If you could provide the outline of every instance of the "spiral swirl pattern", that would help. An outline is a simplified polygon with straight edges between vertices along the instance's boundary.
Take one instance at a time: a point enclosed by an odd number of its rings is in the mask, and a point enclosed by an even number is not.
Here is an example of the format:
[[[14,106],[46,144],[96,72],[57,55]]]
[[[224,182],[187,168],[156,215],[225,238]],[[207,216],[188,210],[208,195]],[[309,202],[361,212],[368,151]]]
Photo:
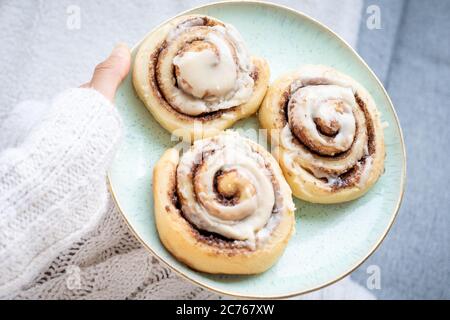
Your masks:
[[[191,15],[177,18],[156,30],[143,42],[136,57],[133,74],[133,81],[136,92],[159,123],[174,134],[181,136],[196,134],[200,130],[199,137],[208,137],[232,126],[235,122],[256,112],[267,90],[270,74],[268,65],[263,58],[251,57],[240,34],[233,26],[208,16]],[[202,128],[195,128],[194,123],[198,124]]]
[[[339,183],[338,177],[357,165],[360,160],[368,155],[368,135],[364,111],[358,106],[353,92],[351,88],[332,85],[306,85],[294,91],[288,104],[288,125],[282,135],[282,145],[290,150],[296,150],[302,167],[309,169],[318,178],[327,178],[329,183],[335,184]]]
[[[284,181],[280,181],[274,173],[273,165],[264,154],[249,141],[241,138],[236,134],[228,133],[209,140],[199,141],[187,152],[181,158],[177,172],[177,182],[178,194],[184,216],[199,229],[217,234],[232,240],[247,241],[254,244],[258,237],[258,233],[266,227],[271,219],[276,219],[278,213],[286,206],[293,207],[289,195],[285,195],[280,192],[281,185]]]
[[[279,154],[281,165],[296,196],[308,201],[329,203],[348,201],[361,195],[377,180],[383,169],[384,151],[383,133],[380,124],[378,112],[372,98],[362,86],[352,79],[331,68],[322,66],[305,66],[299,70],[282,78],[270,89],[261,109],[260,118],[262,126],[273,131],[272,135]]]
[[[254,83],[251,73],[252,67],[250,57],[240,35],[234,27],[204,18],[198,17],[183,22],[170,32],[166,39],[165,46],[158,56],[157,67],[157,79],[162,93],[171,106],[181,113],[191,116],[195,116],[237,106],[248,101],[252,95]],[[175,69],[175,79],[173,76]]]
[[[292,199],[292,193],[275,158],[265,149],[256,143],[242,137],[236,132],[227,131],[214,137],[197,141],[189,149],[182,152],[174,148],[167,150],[155,166],[153,177],[154,211],[158,234],[164,246],[179,260],[195,270],[216,274],[257,274],[268,270],[281,256],[295,230],[295,209]]]

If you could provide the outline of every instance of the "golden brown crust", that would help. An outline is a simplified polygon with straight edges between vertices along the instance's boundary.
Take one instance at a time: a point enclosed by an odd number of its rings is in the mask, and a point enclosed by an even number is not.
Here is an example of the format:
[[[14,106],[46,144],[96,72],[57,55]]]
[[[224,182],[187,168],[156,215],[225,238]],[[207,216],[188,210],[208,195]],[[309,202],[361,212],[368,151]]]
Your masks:
[[[262,127],[269,130],[272,141],[275,146],[275,155],[295,196],[303,200],[316,203],[339,203],[353,200],[365,194],[376,182],[384,170],[385,150],[383,132],[378,111],[372,97],[359,83],[347,76],[342,74],[331,68],[323,66],[304,66],[298,70],[281,77],[270,87],[259,112],[259,120]],[[304,85],[315,85],[340,84],[351,87],[354,92],[356,102],[364,119],[364,128],[358,128],[361,124],[357,122],[356,129],[357,133],[364,129],[367,134],[367,153],[355,163],[351,162],[347,168],[344,159],[351,154],[353,146],[347,151],[330,156],[326,154],[329,150],[317,150],[312,143],[305,143],[308,137],[301,136],[302,132],[293,132],[292,125],[288,124],[287,106],[291,98],[291,85],[303,77]],[[307,161],[296,156],[294,151],[290,150],[282,143],[281,132],[289,126],[292,133],[292,144],[304,151],[312,160],[306,165]],[[329,164],[333,162],[343,161],[342,167],[337,168],[339,183],[334,184],[328,183],[327,179],[315,175],[315,169],[320,170],[322,174],[334,174],[334,167],[321,167],[322,162]],[[321,124],[316,121],[316,127]],[[293,157],[294,161],[288,161]],[[363,171],[369,169],[369,173]]]
[[[137,94],[155,118],[165,129],[178,136],[188,139],[195,140],[212,136],[230,127],[239,120],[246,118],[257,112],[267,90],[270,77],[270,70],[268,64],[264,59],[256,57],[251,58],[254,68],[252,75],[255,82],[252,97],[245,103],[228,109],[224,109],[195,116],[184,114],[172,106],[165,97],[159,86],[158,77],[158,65],[159,55],[163,52],[166,45],[166,36],[177,26],[190,19],[200,18],[204,19],[204,24],[209,26],[222,25],[223,23],[213,18],[199,15],[191,15],[177,18],[159,28],[150,34],[143,42],[140,47],[135,60],[133,72],[133,83]]]
[[[185,218],[178,202],[176,192],[177,188],[176,173],[180,158],[178,151],[170,148],[162,157],[155,167],[153,186],[155,205],[155,215],[158,232],[161,240],[164,245],[176,258],[192,268],[199,271],[215,274],[256,274],[266,271],[276,262],[283,252],[295,228],[295,220],[293,210],[285,207],[279,214],[280,218],[276,227],[272,230],[269,238],[255,248],[248,247],[243,241],[233,241],[218,235],[201,231],[192,224]],[[282,192],[290,194],[289,186],[284,182]],[[278,174],[282,177],[282,172],[273,159]],[[258,151],[267,153],[263,148],[258,146]]]

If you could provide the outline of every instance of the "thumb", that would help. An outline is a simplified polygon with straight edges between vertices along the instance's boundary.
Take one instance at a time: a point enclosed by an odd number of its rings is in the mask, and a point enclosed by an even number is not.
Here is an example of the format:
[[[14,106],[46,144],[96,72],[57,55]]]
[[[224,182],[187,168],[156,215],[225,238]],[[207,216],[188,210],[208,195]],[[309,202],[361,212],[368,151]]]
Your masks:
[[[110,56],[96,67],[91,81],[89,86],[102,94],[111,101],[113,101],[118,87],[123,80],[127,75],[130,69],[131,57],[129,48],[126,44],[120,43],[113,50]]]

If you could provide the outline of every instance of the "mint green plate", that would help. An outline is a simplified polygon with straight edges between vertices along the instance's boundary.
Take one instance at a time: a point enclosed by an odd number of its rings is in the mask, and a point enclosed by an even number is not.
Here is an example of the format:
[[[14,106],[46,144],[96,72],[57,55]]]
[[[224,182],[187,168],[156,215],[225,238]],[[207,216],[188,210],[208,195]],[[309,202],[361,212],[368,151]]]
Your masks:
[[[116,100],[125,128],[125,139],[110,170],[109,176],[112,193],[128,225],[147,248],[179,274],[196,283],[217,292],[238,297],[259,298],[277,298],[298,295],[318,289],[333,283],[353,271],[373,253],[383,240],[392,225],[399,208],[404,190],[406,162],[401,130],[391,102],[381,83],[360,57],[339,37],[320,23],[298,12],[274,4],[251,2],[226,2],[207,5],[185,13],[198,13],[212,16],[234,25],[239,29],[253,54],[264,57],[269,61],[273,79],[303,64],[327,64],[352,76],[366,87],[373,96],[382,115],[382,120],[390,124],[385,131],[387,152],[386,171],[374,188],[362,199],[341,205],[315,205],[296,200],[297,233],[290,242],[284,255],[272,269],[262,275],[252,276],[214,276],[195,272],[176,260],[162,245],[158,237],[153,215],[152,174],[153,167],[165,150],[175,145],[169,133],[162,129],[136,96],[129,76],[119,89]],[[239,123],[235,128],[258,128],[255,117]]]

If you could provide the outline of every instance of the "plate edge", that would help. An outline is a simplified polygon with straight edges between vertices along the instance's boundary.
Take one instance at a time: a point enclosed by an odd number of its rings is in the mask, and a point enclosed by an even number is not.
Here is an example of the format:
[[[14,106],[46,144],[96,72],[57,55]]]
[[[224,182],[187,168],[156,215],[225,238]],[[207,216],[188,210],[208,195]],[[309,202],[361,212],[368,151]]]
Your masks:
[[[154,252],[154,250],[147,245],[134,229],[126,217],[116,197],[111,181],[110,170],[107,174],[107,183],[113,199],[123,219],[132,233],[145,248],[151,253],[161,262],[178,275],[192,283],[219,294],[241,299],[283,299],[290,298],[310,293],[324,288],[334,284],[351,274],[358,268],[379,248],[391,229],[397,218],[404,197],[406,181],[407,163],[407,157],[403,133],[398,116],[391,99],[382,83],[373,71],[352,46],[345,40],[331,29],[321,22],[300,11],[283,5],[265,1],[253,0],[230,0],[226,1],[218,1],[194,7],[178,14],[164,21],[156,26],[139,41],[132,49],[133,51],[139,47],[144,40],[146,38],[157,29],[175,18],[191,13],[196,10],[228,4],[239,3],[247,3],[266,6],[286,10],[307,19],[315,24],[341,41],[358,59],[367,69],[380,87],[385,97],[389,103],[389,107],[394,115],[396,127],[399,133],[402,148],[403,162],[403,167],[401,179],[401,186],[400,195],[390,221],[382,236],[369,251],[367,255],[348,271],[331,281],[319,286],[297,292],[294,292],[281,295],[265,296],[263,295],[259,296],[247,295],[235,292],[221,290],[213,287],[200,281],[193,279],[174,267]]]

